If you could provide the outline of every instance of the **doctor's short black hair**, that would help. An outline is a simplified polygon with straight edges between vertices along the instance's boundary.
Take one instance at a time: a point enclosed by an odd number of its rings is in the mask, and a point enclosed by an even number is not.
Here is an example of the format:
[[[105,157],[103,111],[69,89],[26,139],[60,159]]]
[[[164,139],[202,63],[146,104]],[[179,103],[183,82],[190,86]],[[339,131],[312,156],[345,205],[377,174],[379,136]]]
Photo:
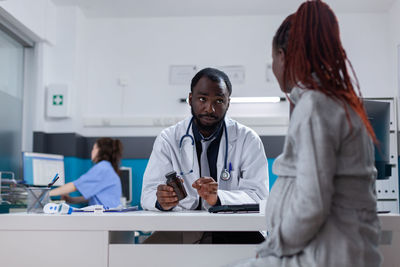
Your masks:
[[[224,81],[225,83],[230,96],[232,92],[232,85],[229,79],[229,78],[224,72],[214,68],[205,68],[201,70],[192,78],[191,85],[191,92],[193,92],[193,89],[201,78],[205,76],[206,77],[211,80],[211,81],[216,82]]]

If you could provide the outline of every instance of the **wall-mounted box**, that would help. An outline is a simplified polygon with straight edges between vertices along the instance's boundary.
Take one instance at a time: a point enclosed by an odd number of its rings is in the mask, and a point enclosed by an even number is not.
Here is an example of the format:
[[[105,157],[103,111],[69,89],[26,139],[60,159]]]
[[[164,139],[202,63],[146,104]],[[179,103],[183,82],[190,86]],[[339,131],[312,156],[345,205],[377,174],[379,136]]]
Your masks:
[[[46,106],[46,116],[50,118],[66,118],[70,116],[69,111],[70,99],[69,94],[69,90],[68,85],[64,84],[51,84],[47,86],[47,90],[46,99],[47,97]]]

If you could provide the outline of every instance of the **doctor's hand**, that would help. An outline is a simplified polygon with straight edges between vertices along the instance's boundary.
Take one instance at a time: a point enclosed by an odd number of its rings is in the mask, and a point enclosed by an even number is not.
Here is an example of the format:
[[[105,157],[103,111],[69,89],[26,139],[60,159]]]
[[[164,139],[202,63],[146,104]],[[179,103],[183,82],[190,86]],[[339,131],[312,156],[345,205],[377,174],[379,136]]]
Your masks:
[[[217,195],[218,189],[218,183],[211,177],[202,177],[198,179],[192,184],[192,187],[196,189],[200,197],[202,197],[208,204],[212,206],[216,204],[218,199],[218,193]]]
[[[173,187],[163,184],[159,185],[158,184],[156,195],[157,196],[157,200],[160,205],[164,210],[168,210],[178,205],[178,199]]]

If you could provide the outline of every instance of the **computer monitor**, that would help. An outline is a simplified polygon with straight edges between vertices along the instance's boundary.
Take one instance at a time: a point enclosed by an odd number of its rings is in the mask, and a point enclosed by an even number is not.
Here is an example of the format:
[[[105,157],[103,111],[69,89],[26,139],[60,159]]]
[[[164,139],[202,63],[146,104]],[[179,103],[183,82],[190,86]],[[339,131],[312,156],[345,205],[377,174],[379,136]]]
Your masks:
[[[47,154],[41,153],[23,152],[23,172],[25,183],[29,185],[40,186],[47,186],[58,173],[59,178],[53,186],[59,186],[65,184],[64,155]]]
[[[373,100],[364,100],[364,104],[367,114],[367,116],[372,126],[379,144],[375,146],[375,165],[378,173],[377,175],[377,179],[387,179],[391,176],[391,172],[392,166],[391,166],[389,157],[390,151],[389,152],[390,144],[390,102],[385,102]]]
[[[126,198],[126,202],[129,203],[132,201],[132,168],[130,167],[120,167],[120,175],[122,190],[122,196]]]

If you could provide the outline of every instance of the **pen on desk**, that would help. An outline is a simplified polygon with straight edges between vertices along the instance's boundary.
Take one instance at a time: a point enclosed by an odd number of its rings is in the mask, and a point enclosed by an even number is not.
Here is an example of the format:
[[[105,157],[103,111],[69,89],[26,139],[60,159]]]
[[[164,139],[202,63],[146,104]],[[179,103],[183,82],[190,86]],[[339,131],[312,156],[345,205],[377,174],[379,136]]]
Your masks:
[[[49,191],[46,190],[42,190],[44,191],[39,195],[38,199],[37,197],[36,199],[32,205],[33,208],[39,201],[39,204],[43,207],[42,203],[41,202],[44,195],[45,197],[45,193]],[[58,179],[59,177],[57,172],[56,174],[52,181],[48,184],[47,188],[50,188]]]
[[[56,177],[54,177],[50,183],[49,183],[47,187],[50,188],[52,185],[53,187],[53,185],[59,178],[59,176],[57,172],[55,176]]]

